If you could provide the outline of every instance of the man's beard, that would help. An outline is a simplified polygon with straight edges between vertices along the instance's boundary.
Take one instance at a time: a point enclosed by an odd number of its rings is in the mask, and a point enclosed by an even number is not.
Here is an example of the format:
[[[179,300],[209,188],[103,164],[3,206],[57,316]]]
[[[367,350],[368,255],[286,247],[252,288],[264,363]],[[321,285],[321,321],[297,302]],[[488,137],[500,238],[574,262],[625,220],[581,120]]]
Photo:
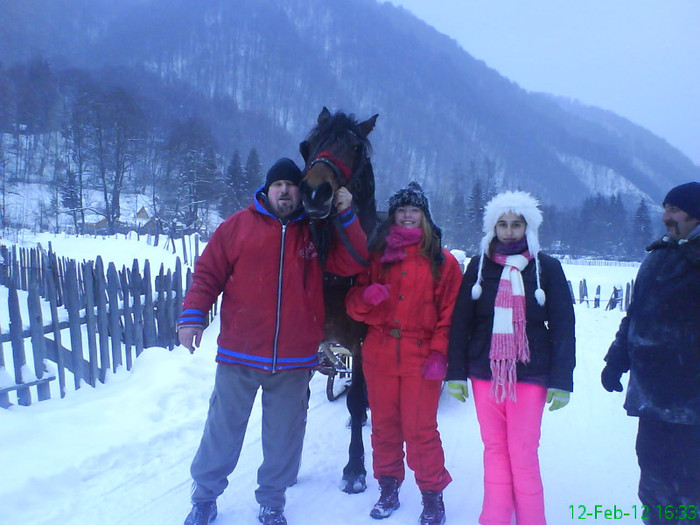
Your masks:
[[[281,195],[276,204],[277,211],[281,216],[285,216],[290,214],[294,209],[294,201],[289,195],[285,194],[286,195]],[[283,199],[282,197],[287,197]]]

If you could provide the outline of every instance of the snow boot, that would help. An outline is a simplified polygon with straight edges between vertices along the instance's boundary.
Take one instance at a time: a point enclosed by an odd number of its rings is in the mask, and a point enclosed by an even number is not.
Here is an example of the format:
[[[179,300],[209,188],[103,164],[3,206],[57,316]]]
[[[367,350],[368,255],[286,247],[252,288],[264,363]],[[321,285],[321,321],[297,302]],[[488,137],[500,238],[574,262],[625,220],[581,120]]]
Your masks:
[[[287,525],[287,521],[283,514],[283,510],[281,507],[261,506],[260,511],[258,516],[258,520],[264,525]]]
[[[208,525],[215,520],[217,513],[217,508],[215,500],[210,502],[194,503],[191,511],[185,520],[184,525]]]
[[[430,491],[422,491],[422,499],[423,509],[419,521],[420,525],[443,525],[446,519],[445,514],[445,510],[442,496],[442,492]]]
[[[380,492],[380,497],[379,499],[370,512],[370,516],[375,519],[383,519],[389,517],[400,505],[398,497],[399,487],[400,485],[398,479],[394,477],[385,476],[379,480]]]

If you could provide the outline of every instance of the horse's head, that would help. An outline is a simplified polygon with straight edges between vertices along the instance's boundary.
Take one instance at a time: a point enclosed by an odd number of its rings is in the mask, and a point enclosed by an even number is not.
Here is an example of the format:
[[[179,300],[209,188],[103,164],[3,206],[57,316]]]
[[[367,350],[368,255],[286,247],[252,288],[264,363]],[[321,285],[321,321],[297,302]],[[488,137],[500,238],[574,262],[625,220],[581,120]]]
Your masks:
[[[332,202],[335,192],[339,187],[348,185],[361,174],[369,162],[371,147],[367,137],[374,127],[378,114],[365,121],[358,123],[353,116],[338,112],[332,115],[325,106],[317,118],[317,125],[311,132],[305,141],[301,142],[299,148],[305,163],[305,174],[299,186],[302,201],[307,214],[313,218],[327,218],[332,210]]]

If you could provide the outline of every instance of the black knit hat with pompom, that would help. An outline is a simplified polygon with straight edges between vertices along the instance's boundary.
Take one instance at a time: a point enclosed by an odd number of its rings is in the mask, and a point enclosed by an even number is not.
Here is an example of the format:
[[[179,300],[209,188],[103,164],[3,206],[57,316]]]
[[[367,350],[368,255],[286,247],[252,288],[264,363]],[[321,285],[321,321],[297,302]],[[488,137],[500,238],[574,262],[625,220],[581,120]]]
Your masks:
[[[398,189],[388,200],[389,210],[389,217],[393,218],[396,211],[399,207],[406,206],[411,206],[420,208],[432,229],[434,237],[436,235],[439,245],[441,246],[442,235],[441,230],[433,221],[430,211],[429,202],[421,186],[417,182],[411,181],[406,188]],[[438,264],[442,264],[442,254],[439,254],[439,259]]]
[[[422,210],[427,219],[431,220],[431,218],[428,200],[420,185],[417,182],[413,181],[408,184],[408,187],[400,189],[391,196],[388,201],[389,207],[389,213],[393,215],[398,208],[404,206],[411,206],[419,208]]]

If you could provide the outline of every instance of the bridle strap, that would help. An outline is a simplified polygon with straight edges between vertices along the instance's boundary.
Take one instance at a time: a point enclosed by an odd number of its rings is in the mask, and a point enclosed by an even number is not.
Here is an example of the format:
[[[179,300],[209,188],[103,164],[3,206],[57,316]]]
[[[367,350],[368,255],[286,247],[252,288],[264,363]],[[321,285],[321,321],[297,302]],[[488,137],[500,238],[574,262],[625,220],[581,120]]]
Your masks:
[[[329,151],[325,149],[336,140],[343,142],[343,139],[336,136],[330,137],[320,144],[311,156],[303,172],[306,173],[317,163],[322,163],[330,168],[333,172],[339,186],[345,186],[355,181],[365,168],[368,159],[366,141],[360,138],[353,130],[346,130],[362,142],[362,151],[360,155],[360,161],[355,172],[351,173],[349,167]]]
[[[329,151],[321,151],[312,162],[311,165],[312,167],[314,163],[322,162],[332,167],[336,167],[348,181],[352,178],[352,173],[347,165],[339,159]]]

